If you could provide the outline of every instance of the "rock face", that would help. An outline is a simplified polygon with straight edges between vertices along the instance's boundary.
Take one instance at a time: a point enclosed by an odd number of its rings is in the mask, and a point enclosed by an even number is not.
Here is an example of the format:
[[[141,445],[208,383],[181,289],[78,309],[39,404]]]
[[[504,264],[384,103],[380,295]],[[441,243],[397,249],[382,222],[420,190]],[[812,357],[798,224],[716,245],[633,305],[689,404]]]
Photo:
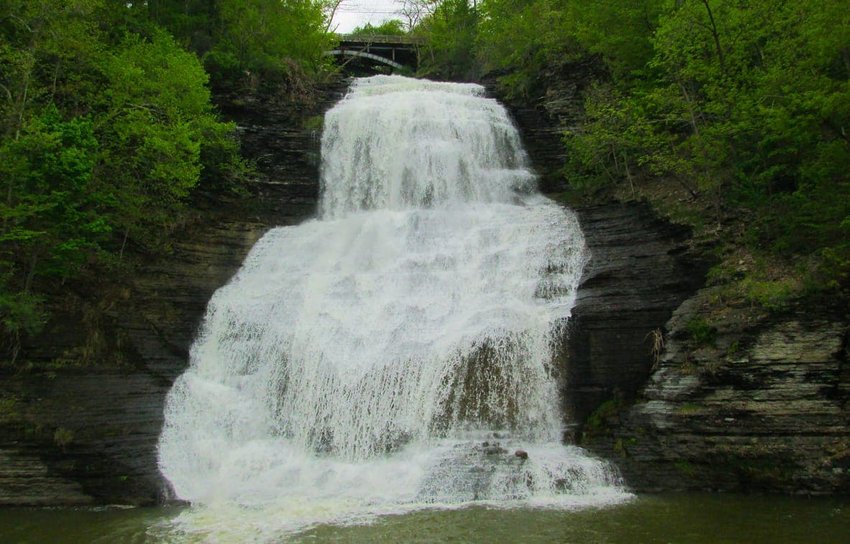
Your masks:
[[[657,220],[647,206],[614,204],[577,210],[593,258],[580,287],[563,359],[566,413],[577,429],[567,437],[619,464],[628,484],[637,490],[756,490],[787,493],[849,493],[850,489],[850,327],[846,301],[804,301],[784,312],[728,307],[724,315],[705,321],[719,296],[713,288],[704,288],[709,252],[694,248],[688,230]],[[581,124],[583,92],[594,79],[606,77],[593,63],[567,63],[542,76],[537,100],[515,103],[507,101],[524,136],[535,167],[543,172],[543,190],[562,190],[551,174],[560,172],[564,161],[560,134]],[[498,96],[496,84],[489,87]]]
[[[318,195],[318,167],[319,141],[314,130],[302,127],[303,121],[331,106],[344,90],[344,82],[330,87],[313,109],[293,114],[261,100],[246,99],[237,105],[228,97],[223,108],[238,125],[244,155],[255,161],[260,172],[247,197],[201,203],[197,218],[174,238],[172,255],[144,264],[134,275],[134,282],[110,294],[107,308],[97,303],[80,308],[72,308],[52,321],[43,334],[29,345],[25,355],[34,368],[24,371],[0,368],[0,505],[102,504],[106,503],[147,504],[163,501],[168,495],[157,467],[156,446],[163,419],[164,399],[175,378],[186,368],[189,348],[211,294],[231,278],[254,243],[272,226],[295,224],[314,214]],[[93,360],[85,354],[97,345],[110,356],[105,360]],[[75,361],[90,359],[84,366]]]
[[[676,307],[703,284],[707,263],[689,251],[689,231],[656,218],[647,205],[631,203],[578,208],[577,212],[591,256],[580,285],[568,333],[565,367],[565,409],[569,421],[582,422],[603,402],[615,396],[631,399],[648,377],[653,361],[652,353],[654,332],[662,327]]]
[[[698,308],[712,290],[706,289],[679,307],[667,325],[669,332],[665,350],[638,403],[605,414],[585,435],[584,444],[602,454],[616,458],[629,484],[638,490],[703,489],[710,490],[759,490],[804,494],[845,493],[850,489],[850,374],[848,367],[848,343],[850,328],[845,314],[830,304],[817,307],[808,305],[782,315],[766,317],[748,325],[737,319],[720,320],[709,335],[694,335],[692,323],[699,318]]]
[[[563,175],[563,169],[566,159],[565,148],[562,141],[565,132],[580,128],[584,111],[584,95],[588,87],[594,82],[607,77],[603,62],[595,57],[578,61],[561,62],[548,67],[545,73],[540,74],[537,88],[532,91],[533,99],[508,97],[499,86],[495,75],[485,77],[483,83],[490,94],[499,98],[506,106],[521,130],[524,144],[533,166],[540,178],[540,189],[545,192],[558,192],[566,189],[566,181]]]

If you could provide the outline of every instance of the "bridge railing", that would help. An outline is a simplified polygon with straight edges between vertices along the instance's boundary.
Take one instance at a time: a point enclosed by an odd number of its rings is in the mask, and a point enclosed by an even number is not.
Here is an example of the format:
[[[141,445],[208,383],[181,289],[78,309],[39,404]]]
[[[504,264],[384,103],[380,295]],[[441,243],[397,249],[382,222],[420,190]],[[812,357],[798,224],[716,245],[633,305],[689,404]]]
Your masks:
[[[412,36],[384,35],[344,35],[338,35],[340,42],[371,44],[387,44],[410,45],[420,45],[425,43],[424,38]]]

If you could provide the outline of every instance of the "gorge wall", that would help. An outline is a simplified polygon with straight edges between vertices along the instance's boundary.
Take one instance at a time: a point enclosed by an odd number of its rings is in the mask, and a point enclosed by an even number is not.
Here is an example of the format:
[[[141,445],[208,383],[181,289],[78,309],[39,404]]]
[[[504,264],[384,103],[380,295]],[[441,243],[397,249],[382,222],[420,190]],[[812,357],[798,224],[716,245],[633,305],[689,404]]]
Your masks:
[[[692,326],[714,289],[707,287],[678,307],[666,325],[666,346],[649,380],[634,404],[610,402],[587,427],[581,444],[617,461],[632,488],[649,491],[698,489],[732,491],[766,491],[799,494],[846,493],[850,487],[850,440],[848,410],[850,375],[848,368],[848,326],[846,313],[835,303],[803,304],[780,314],[741,320],[742,313],[732,312],[715,325],[709,337],[694,338]]]
[[[659,219],[646,203],[612,203],[577,208],[591,254],[562,354],[566,412],[577,425],[567,438],[619,463],[628,484],[637,490],[704,489],[827,493],[850,491],[850,375],[847,312],[842,303],[810,304],[769,316],[743,308],[716,327],[709,341],[697,342],[689,328],[713,294],[704,277],[711,261],[706,250],[694,245],[688,229]],[[131,284],[91,298],[91,304],[68,309],[27,347],[28,370],[0,368],[0,504],[151,504],[166,499],[154,452],[161,427],[163,399],[175,377],[184,370],[190,344],[211,293],[230,279],[255,241],[271,226],[297,223],[314,214],[318,188],[318,138],[302,122],[330,105],[343,91],[336,85],[310,110],[293,115],[281,105],[235,96],[223,98],[222,109],[237,122],[246,154],[255,159],[261,173],[246,198],[208,198],[198,215],[175,240],[170,257],[145,264]],[[598,75],[595,63],[563,64],[548,75],[535,100],[506,101],[518,123],[545,191],[558,192],[564,187],[559,171],[564,159],[560,136],[564,128],[580,122],[582,90]],[[85,356],[96,343],[110,356],[98,359]]]
[[[619,464],[627,483],[638,491],[691,490],[762,491],[798,494],[850,493],[850,308],[847,300],[809,298],[780,309],[766,309],[750,303],[723,302],[722,285],[706,285],[705,274],[713,260],[709,241],[694,242],[687,229],[659,219],[646,204],[630,203],[577,208],[592,255],[582,283],[567,346],[565,391],[566,409],[578,426],[569,438]],[[542,74],[535,99],[514,101],[505,99],[527,139],[532,161],[543,174],[543,188],[555,192],[564,190],[563,181],[551,173],[561,171],[564,161],[561,133],[581,125],[582,94],[595,78],[605,77],[598,62],[566,62]]]

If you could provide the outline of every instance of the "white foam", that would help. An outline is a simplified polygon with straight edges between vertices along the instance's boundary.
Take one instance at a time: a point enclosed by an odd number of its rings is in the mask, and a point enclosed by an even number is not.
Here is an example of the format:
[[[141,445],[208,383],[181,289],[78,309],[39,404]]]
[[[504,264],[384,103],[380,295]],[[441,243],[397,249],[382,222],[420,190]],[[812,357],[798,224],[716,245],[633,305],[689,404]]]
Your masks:
[[[208,509],[184,515],[185,525],[203,524],[209,508],[240,511],[236,526],[265,518],[277,530],[331,521],[351,520],[426,506],[455,507],[477,501],[500,505],[576,506],[617,502],[626,496],[609,466],[577,449],[559,445],[562,423],[552,346],[569,316],[585,257],[583,237],[574,215],[534,192],[519,139],[504,109],[475,86],[383,76],[356,81],[349,95],[325,116],[320,218],[295,227],[273,229],[255,245],[236,277],[213,295],[188,368],[168,396],[159,452],[160,467],[178,496]],[[530,452],[527,462],[512,455],[516,447]]]

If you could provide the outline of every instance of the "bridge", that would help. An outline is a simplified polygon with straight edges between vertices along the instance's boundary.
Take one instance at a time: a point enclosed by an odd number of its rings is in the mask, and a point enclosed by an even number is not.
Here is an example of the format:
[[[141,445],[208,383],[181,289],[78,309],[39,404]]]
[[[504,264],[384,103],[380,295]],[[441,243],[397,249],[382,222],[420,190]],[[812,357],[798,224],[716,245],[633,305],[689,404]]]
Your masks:
[[[372,72],[379,72],[414,71],[418,68],[419,52],[419,45],[423,43],[423,39],[407,36],[379,35],[364,36],[342,35],[337,49],[326,52],[326,56],[336,56],[342,60],[345,67],[356,60],[356,68]]]

